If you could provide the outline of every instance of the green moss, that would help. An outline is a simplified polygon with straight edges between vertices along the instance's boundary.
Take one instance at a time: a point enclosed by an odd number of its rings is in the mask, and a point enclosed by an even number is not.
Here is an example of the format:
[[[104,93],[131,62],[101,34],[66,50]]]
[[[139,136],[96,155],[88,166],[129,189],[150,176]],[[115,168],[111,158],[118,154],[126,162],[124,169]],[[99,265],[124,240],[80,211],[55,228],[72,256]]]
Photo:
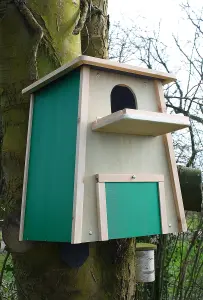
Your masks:
[[[30,4],[33,11],[35,11],[36,16],[44,28],[46,28],[45,33],[50,40],[52,45],[56,52],[56,53],[60,60],[61,64],[71,60],[80,55],[81,51],[80,39],[80,35],[76,36],[72,35],[72,32],[75,26],[77,20],[79,16],[79,1],[65,0],[49,0],[48,2],[38,1],[32,1]]]

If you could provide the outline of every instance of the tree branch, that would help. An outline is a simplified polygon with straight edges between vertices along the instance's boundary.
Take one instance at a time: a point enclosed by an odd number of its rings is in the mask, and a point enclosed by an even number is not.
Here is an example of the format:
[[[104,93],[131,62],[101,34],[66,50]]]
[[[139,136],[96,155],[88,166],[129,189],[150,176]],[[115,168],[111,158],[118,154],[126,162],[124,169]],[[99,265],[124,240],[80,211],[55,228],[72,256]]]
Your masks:
[[[174,109],[175,112],[177,113],[181,113],[186,116],[187,116],[191,119],[200,123],[203,124],[203,118],[201,118],[192,114],[191,114],[187,111],[186,111],[183,109],[170,104],[166,104],[166,106],[171,108]]]
[[[31,11],[26,5],[24,0],[13,0],[13,1],[21,14],[30,27],[34,32],[34,44],[32,48],[31,55],[31,59],[32,61],[29,66],[30,66],[30,79],[32,80],[36,80],[38,77],[37,62],[37,58],[38,48],[41,40],[44,34],[43,31],[43,29],[37,21]]]
[[[73,35],[77,35],[81,32],[84,27],[85,23],[87,19],[89,8],[89,4],[88,0],[81,0],[80,5],[80,17],[73,31]]]

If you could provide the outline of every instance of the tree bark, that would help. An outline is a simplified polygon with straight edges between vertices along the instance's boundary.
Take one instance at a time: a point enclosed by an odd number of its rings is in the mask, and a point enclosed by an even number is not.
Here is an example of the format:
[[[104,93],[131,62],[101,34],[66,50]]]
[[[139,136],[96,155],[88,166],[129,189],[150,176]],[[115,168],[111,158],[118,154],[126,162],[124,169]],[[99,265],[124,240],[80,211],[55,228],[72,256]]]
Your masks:
[[[62,64],[78,56],[81,52],[80,34],[72,34],[79,18],[80,6],[79,0],[34,0],[23,1],[19,0],[2,0],[0,5],[0,100],[3,132],[2,149],[2,163],[4,182],[1,199],[4,199],[0,206],[4,208],[4,219],[12,213],[16,214],[20,212],[24,166],[29,104],[29,98],[21,95],[21,90],[32,82],[48,73]],[[42,299],[57,300],[69,299],[78,300],[94,299],[101,300],[111,299],[130,300],[134,299],[135,289],[135,239],[108,242],[90,244],[90,256],[83,266],[77,269],[71,269],[60,260],[59,247],[58,243],[35,243],[33,248],[24,254],[13,253],[12,255],[19,300],[38,300]],[[83,34],[83,49],[87,49],[86,54],[102,57],[107,57],[107,0],[97,1],[88,2],[89,9],[91,2],[94,6],[88,20],[88,35]]]

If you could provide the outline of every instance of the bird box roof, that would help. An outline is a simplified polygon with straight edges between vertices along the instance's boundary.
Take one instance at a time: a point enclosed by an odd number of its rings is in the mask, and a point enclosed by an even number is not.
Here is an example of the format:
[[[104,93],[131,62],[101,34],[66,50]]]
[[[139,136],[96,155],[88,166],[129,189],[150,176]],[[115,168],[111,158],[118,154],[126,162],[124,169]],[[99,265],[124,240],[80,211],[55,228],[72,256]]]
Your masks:
[[[27,87],[23,89],[22,93],[32,93],[41,88],[45,86],[49,83],[63,76],[73,70],[83,65],[91,66],[91,67],[103,70],[120,73],[129,75],[133,75],[138,77],[147,78],[157,79],[163,82],[163,84],[167,84],[176,80],[175,74],[161,72],[150,69],[135,66],[116,62],[114,61],[87,56],[82,55],[70,62],[65,64],[32,84]]]

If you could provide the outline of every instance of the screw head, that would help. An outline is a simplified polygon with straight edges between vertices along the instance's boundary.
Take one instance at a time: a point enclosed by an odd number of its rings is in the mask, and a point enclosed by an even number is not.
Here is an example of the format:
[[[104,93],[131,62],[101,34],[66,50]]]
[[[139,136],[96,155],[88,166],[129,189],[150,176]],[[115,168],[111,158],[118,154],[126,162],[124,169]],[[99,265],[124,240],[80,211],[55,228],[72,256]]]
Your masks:
[[[167,225],[170,227],[173,225],[169,224]]]
[[[132,175],[132,179],[135,179],[137,177],[134,175]]]
[[[89,235],[92,235],[93,234],[92,231],[89,231]]]

